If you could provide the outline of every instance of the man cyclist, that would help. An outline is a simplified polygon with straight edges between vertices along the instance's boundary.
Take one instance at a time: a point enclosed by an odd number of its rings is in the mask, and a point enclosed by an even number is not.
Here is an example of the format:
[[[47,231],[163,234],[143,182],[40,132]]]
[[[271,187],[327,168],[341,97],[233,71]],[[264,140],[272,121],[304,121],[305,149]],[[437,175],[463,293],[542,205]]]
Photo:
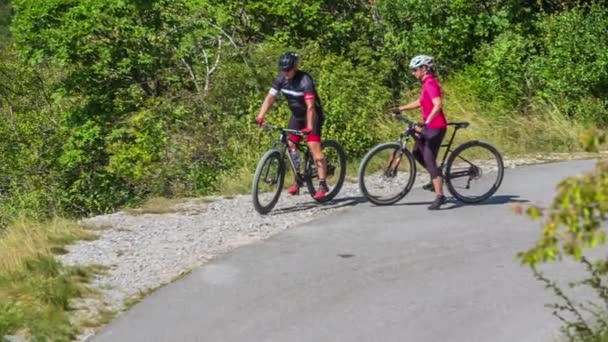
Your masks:
[[[286,98],[292,114],[288,127],[294,130],[299,130],[306,135],[306,140],[318,170],[319,182],[319,190],[312,196],[316,200],[323,200],[329,190],[326,184],[327,163],[321,147],[321,130],[324,118],[321,101],[316,91],[314,81],[308,73],[298,69],[298,62],[299,56],[293,52],[287,52],[280,56],[278,64],[281,72],[275,80],[262,105],[256,120],[260,125],[264,123],[264,117],[271,107],[279,93],[283,93]],[[299,169],[299,163],[296,146],[300,141],[300,136],[289,134],[288,139],[289,151],[296,164],[296,168]],[[299,194],[299,190],[302,185],[297,181],[288,188],[288,193],[294,195]]]
[[[441,172],[436,164],[436,158],[447,129],[447,122],[442,107],[441,86],[434,76],[435,68],[433,57],[424,55],[417,55],[410,62],[409,67],[414,75],[422,83],[421,95],[418,99],[406,105],[397,107],[394,111],[396,115],[400,115],[401,111],[421,108],[423,124],[416,128],[416,132],[420,133],[420,138],[416,142],[413,151],[413,155],[420,164],[427,169],[431,178],[431,182],[423,187],[425,190],[435,190],[436,198],[428,208],[432,210],[439,209],[446,201],[443,191],[443,182]]]

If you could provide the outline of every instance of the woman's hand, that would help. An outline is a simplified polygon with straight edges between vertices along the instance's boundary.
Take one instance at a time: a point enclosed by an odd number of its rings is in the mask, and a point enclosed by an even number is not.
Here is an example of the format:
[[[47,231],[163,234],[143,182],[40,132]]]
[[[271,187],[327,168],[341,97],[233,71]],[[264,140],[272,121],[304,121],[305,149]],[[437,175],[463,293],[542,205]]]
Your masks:
[[[415,127],[415,131],[418,133],[422,133],[424,129],[427,126],[423,123],[417,123]]]

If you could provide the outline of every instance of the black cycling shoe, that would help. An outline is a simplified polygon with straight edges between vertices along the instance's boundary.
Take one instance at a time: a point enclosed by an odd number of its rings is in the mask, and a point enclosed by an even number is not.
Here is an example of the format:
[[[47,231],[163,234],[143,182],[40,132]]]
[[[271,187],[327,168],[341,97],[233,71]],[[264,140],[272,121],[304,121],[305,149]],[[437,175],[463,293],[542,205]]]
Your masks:
[[[434,192],[434,186],[432,182],[432,181],[422,186],[422,189],[429,191]]]
[[[441,196],[437,196],[436,198],[428,208],[430,210],[436,210],[440,208],[440,206],[446,203],[447,199],[444,195],[439,195]]]

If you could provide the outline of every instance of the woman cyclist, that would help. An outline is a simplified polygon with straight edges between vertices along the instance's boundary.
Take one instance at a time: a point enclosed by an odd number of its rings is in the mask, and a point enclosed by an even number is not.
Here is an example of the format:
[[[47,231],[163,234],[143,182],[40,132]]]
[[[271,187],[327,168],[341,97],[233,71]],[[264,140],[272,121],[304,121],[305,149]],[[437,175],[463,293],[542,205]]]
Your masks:
[[[434,76],[435,72],[435,67],[433,57],[424,55],[418,55],[411,60],[409,66],[413,74],[421,83],[421,93],[418,99],[406,105],[400,106],[394,110],[395,114],[400,115],[401,111],[416,109],[421,108],[422,124],[415,128],[421,138],[416,141],[413,151],[413,154],[416,159],[429,173],[431,177],[431,182],[423,187],[428,190],[434,189],[436,194],[436,198],[428,208],[431,210],[439,209],[446,201],[443,191],[443,182],[441,172],[437,166],[436,159],[438,152],[447,129],[447,121],[442,109],[441,86]]]

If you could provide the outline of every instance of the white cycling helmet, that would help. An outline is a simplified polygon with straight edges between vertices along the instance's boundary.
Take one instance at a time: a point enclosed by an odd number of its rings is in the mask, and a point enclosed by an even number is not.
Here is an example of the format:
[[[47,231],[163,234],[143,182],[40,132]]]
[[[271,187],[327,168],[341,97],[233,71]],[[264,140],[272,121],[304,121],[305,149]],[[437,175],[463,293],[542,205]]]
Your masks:
[[[433,57],[425,55],[418,55],[413,58],[410,62],[409,67],[411,69],[415,69],[422,66],[426,66],[429,68],[433,68],[434,66],[434,61]]]

